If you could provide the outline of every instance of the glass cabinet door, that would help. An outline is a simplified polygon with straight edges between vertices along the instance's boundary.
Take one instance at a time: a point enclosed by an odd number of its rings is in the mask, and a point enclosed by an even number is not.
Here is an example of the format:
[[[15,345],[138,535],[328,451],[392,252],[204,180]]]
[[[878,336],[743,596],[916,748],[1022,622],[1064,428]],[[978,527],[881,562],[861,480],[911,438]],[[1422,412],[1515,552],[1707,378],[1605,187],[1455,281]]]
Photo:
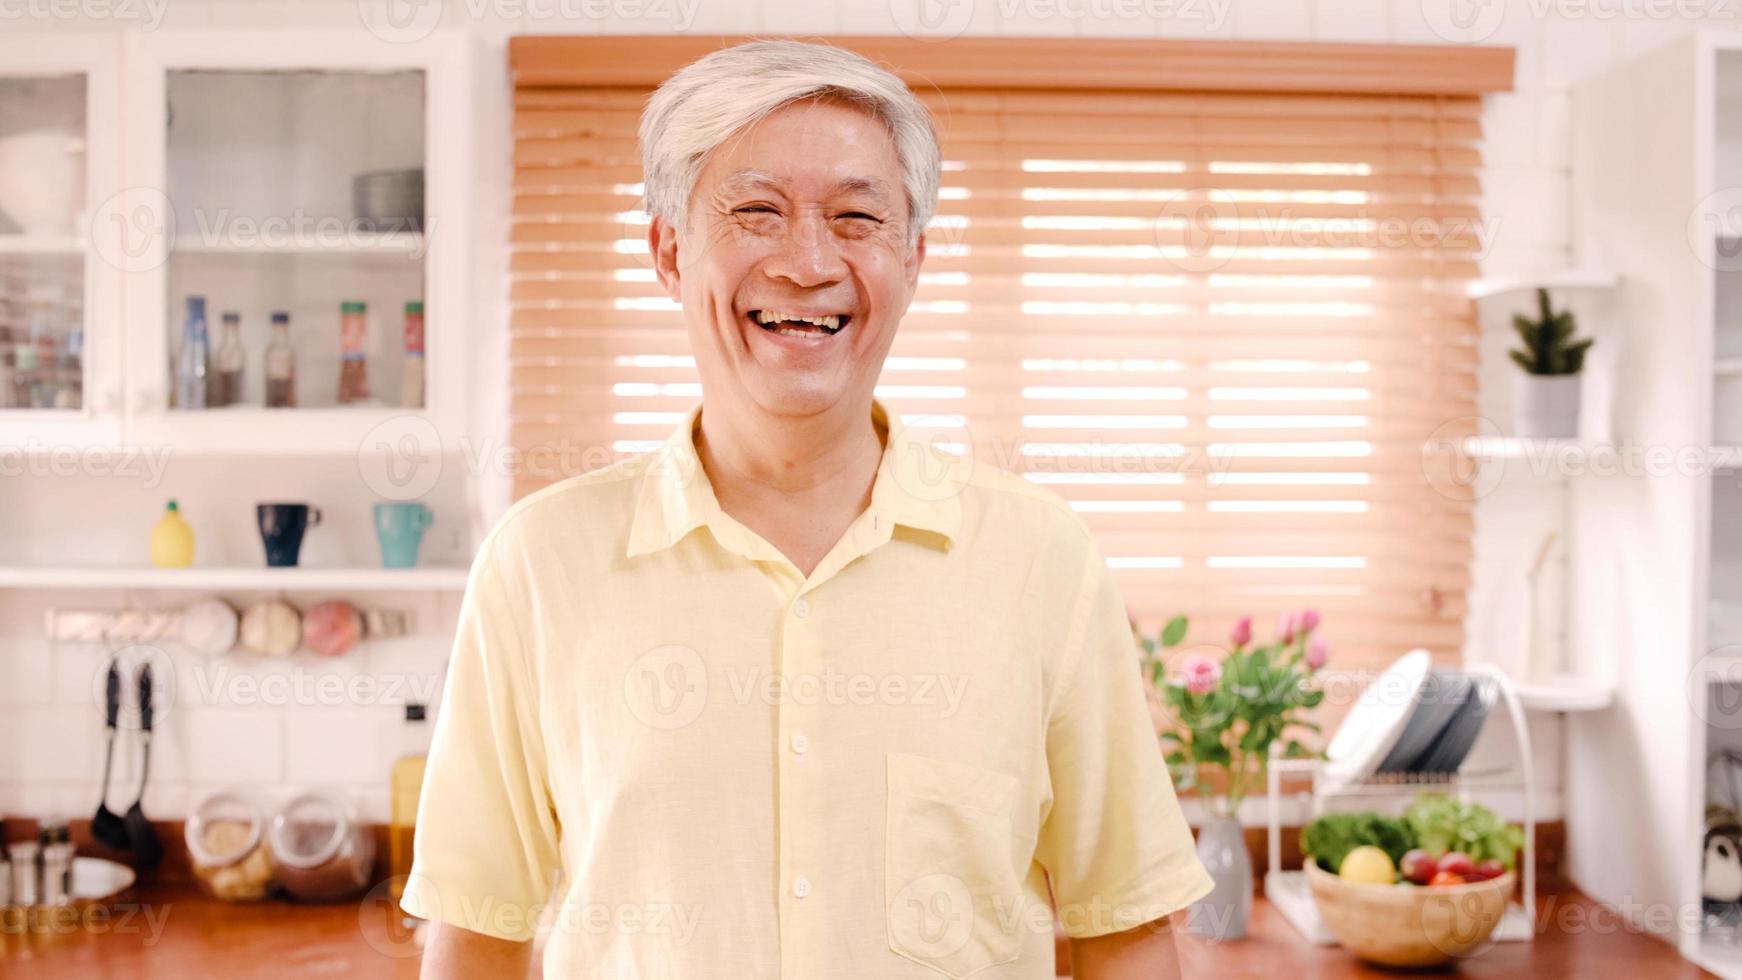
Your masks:
[[[421,408],[425,397],[424,305],[428,229],[425,220],[425,72],[421,70],[169,70],[165,78],[164,175],[172,232],[165,279],[165,389],[170,413]]]
[[[86,236],[81,225],[87,210],[87,77],[83,72],[9,77],[0,66],[0,410],[79,413],[86,407]]]

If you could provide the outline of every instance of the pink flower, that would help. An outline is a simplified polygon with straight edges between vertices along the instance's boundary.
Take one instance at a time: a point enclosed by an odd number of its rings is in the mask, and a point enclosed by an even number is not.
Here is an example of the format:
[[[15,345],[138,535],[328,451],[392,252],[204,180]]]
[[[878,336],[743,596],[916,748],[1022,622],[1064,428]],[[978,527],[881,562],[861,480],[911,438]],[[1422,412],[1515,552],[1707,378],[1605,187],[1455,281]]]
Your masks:
[[[1298,626],[1301,633],[1310,633],[1320,624],[1320,615],[1317,610],[1308,608],[1302,611],[1299,615]]]
[[[1194,655],[1187,658],[1183,666],[1185,685],[1190,692],[1196,694],[1206,694],[1215,689],[1221,677],[1222,669],[1217,661],[1201,655]]]
[[[1321,637],[1315,637],[1309,644],[1305,654],[1304,661],[1309,670],[1317,670],[1325,666],[1328,661],[1329,653],[1329,643]]]
[[[1279,618],[1277,626],[1278,641],[1285,645],[1294,641],[1297,627],[1297,613],[1283,613]]]
[[[1252,640],[1252,617],[1244,616],[1237,620],[1232,630],[1230,638],[1232,645],[1237,648],[1244,646]]]

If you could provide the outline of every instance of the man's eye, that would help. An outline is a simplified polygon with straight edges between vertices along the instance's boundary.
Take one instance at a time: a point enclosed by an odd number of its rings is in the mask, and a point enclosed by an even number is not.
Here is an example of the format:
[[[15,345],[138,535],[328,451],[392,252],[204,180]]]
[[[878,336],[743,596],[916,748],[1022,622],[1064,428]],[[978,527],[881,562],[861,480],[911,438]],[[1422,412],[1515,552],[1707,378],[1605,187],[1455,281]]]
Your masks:
[[[774,209],[765,205],[751,205],[735,209],[735,213],[773,214],[777,213]]]
[[[877,222],[881,220],[870,214],[855,211],[841,214],[839,217],[847,219],[856,219]]]

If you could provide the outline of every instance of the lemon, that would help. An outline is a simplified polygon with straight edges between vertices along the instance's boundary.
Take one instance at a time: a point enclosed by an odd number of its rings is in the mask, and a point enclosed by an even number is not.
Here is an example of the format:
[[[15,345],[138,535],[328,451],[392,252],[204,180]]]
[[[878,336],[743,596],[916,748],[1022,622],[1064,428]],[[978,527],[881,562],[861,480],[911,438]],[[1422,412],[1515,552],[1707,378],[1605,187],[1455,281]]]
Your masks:
[[[1380,848],[1368,845],[1355,848],[1346,855],[1339,867],[1338,873],[1341,878],[1351,881],[1389,885],[1396,881],[1396,869],[1388,854]]]

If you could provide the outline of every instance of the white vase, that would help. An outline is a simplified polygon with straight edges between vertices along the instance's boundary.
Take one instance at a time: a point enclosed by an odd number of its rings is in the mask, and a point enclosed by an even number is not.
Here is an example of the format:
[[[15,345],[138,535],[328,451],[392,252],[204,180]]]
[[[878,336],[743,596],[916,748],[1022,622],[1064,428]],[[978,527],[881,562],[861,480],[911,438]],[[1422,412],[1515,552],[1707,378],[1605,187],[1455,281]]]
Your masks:
[[[1581,375],[1535,375],[1520,373],[1513,375],[1514,428],[1518,436],[1528,438],[1573,438],[1578,436],[1581,394]]]
[[[1196,935],[1219,941],[1243,938],[1246,934],[1253,896],[1253,869],[1246,847],[1242,825],[1234,817],[1212,814],[1200,826],[1196,854],[1214,882],[1213,890],[1190,906],[1187,918],[1188,929]]]

